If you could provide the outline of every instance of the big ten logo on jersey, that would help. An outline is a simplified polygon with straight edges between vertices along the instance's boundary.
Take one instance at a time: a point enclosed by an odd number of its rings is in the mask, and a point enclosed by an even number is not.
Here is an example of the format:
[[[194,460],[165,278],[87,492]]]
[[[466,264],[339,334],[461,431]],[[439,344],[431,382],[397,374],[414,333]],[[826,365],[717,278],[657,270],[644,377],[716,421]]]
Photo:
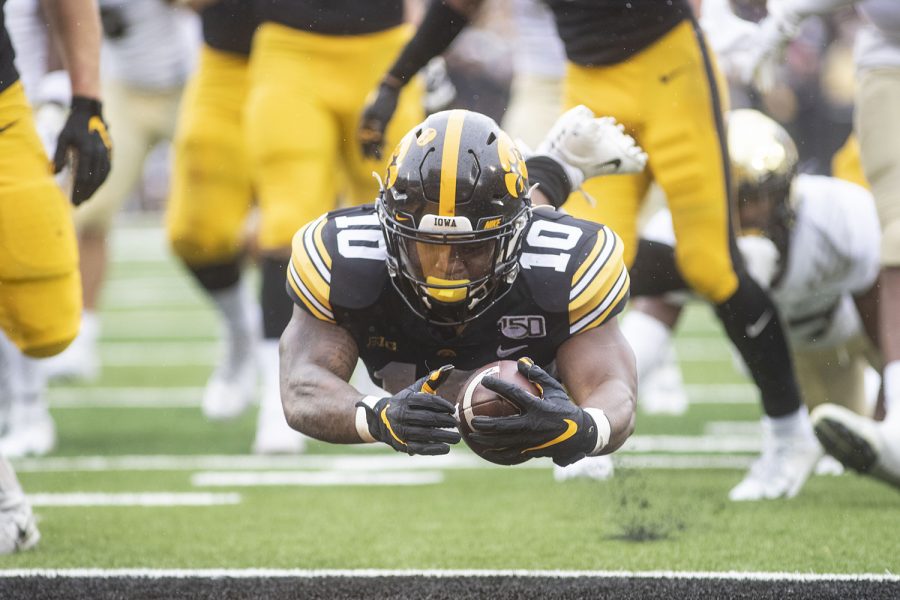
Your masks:
[[[507,315],[502,317],[498,321],[498,326],[502,334],[506,337],[512,339],[534,338],[546,336],[546,326],[544,317],[541,315]]]
[[[335,219],[337,244],[339,254],[346,258],[357,258],[383,261],[386,257],[385,242],[377,214],[366,215],[340,216]]]
[[[537,267],[551,268],[559,272],[566,272],[571,256],[570,251],[575,248],[584,232],[580,228],[562,223],[546,220],[534,220],[529,228],[526,237],[523,252],[520,258],[520,263],[524,269],[531,269]]]

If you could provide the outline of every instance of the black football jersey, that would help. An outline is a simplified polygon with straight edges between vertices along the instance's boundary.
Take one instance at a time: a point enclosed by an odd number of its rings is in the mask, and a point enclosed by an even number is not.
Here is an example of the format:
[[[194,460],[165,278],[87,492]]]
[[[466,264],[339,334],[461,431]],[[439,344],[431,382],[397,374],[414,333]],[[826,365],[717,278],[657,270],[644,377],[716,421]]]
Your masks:
[[[253,36],[259,23],[254,0],[221,0],[201,10],[201,18],[203,37],[206,44],[218,50],[242,55],[249,56]]]
[[[623,261],[622,242],[614,232],[605,226],[573,218],[552,210],[538,209],[523,235],[520,271],[510,291],[478,318],[459,328],[436,328],[412,312],[390,282],[386,264],[385,242],[373,204],[330,212],[296,232],[287,277],[287,291],[297,305],[319,319],[345,327],[356,341],[360,356],[373,380],[380,382],[391,369],[403,368],[407,385],[430,370],[449,363],[464,373],[500,359],[514,360],[527,355],[545,368],[554,361],[557,349],[568,338],[606,323],[623,309],[629,296],[629,276]]]
[[[6,0],[0,0],[0,93],[19,79],[18,74],[14,64],[14,50],[8,33],[5,26],[4,7]]]
[[[401,25],[404,21],[404,7],[403,0],[255,0],[261,18],[303,31],[328,35],[359,35],[378,32]]]
[[[544,0],[553,11],[559,35],[564,44],[568,59],[577,64],[585,66],[609,65],[621,62],[650,45],[692,14],[687,0]]]

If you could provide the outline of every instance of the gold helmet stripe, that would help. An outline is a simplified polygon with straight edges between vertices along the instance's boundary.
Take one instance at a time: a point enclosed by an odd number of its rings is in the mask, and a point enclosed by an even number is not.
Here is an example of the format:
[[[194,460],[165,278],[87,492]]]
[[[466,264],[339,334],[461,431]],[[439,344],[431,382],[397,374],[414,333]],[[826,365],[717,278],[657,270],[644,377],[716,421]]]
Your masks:
[[[450,113],[444,138],[441,161],[441,175],[439,201],[439,216],[455,216],[456,194],[458,159],[462,132],[466,111],[453,109]]]

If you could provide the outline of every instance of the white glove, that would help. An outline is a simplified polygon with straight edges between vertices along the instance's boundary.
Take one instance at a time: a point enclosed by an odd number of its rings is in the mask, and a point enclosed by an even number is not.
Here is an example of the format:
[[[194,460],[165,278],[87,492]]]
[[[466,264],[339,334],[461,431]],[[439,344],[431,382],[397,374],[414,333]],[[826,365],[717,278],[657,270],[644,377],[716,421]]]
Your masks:
[[[647,154],[638,146],[633,138],[624,132],[624,127],[612,117],[594,118],[593,112],[584,105],[579,105],[561,115],[536,150],[536,154],[549,156],[562,165],[574,189],[580,188],[584,180],[597,176],[643,172],[647,162]]]
[[[777,271],[780,258],[779,250],[769,238],[758,235],[742,235],[737,238],[737,243],[749,274],[761,287],[767,290],[771,288],[772,281]]]

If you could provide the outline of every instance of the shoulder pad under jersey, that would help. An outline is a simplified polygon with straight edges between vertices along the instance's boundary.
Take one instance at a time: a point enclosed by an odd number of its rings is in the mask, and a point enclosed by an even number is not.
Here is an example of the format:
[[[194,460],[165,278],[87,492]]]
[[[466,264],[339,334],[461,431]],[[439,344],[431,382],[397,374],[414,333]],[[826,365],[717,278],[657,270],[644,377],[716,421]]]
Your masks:
[[[622,241],[611,229],[603,225],[575,218],[556,211],[536,210],[533,219],[525,233],[520,264],[522,268],[521,274],[536,303],[547,312],[568,314],[571,335],[600,326],[623,310],[629,296],[630,280],[624,263]]]
[[[358,310],[372,305],[377,301],[388,282],[384,239],[373,205],[366,205],[330,212],[300,229],[293,237],[292,254],[287,273],[287,289],[294,302],[314,316],[324,321],[335,322],[335,309]]]

